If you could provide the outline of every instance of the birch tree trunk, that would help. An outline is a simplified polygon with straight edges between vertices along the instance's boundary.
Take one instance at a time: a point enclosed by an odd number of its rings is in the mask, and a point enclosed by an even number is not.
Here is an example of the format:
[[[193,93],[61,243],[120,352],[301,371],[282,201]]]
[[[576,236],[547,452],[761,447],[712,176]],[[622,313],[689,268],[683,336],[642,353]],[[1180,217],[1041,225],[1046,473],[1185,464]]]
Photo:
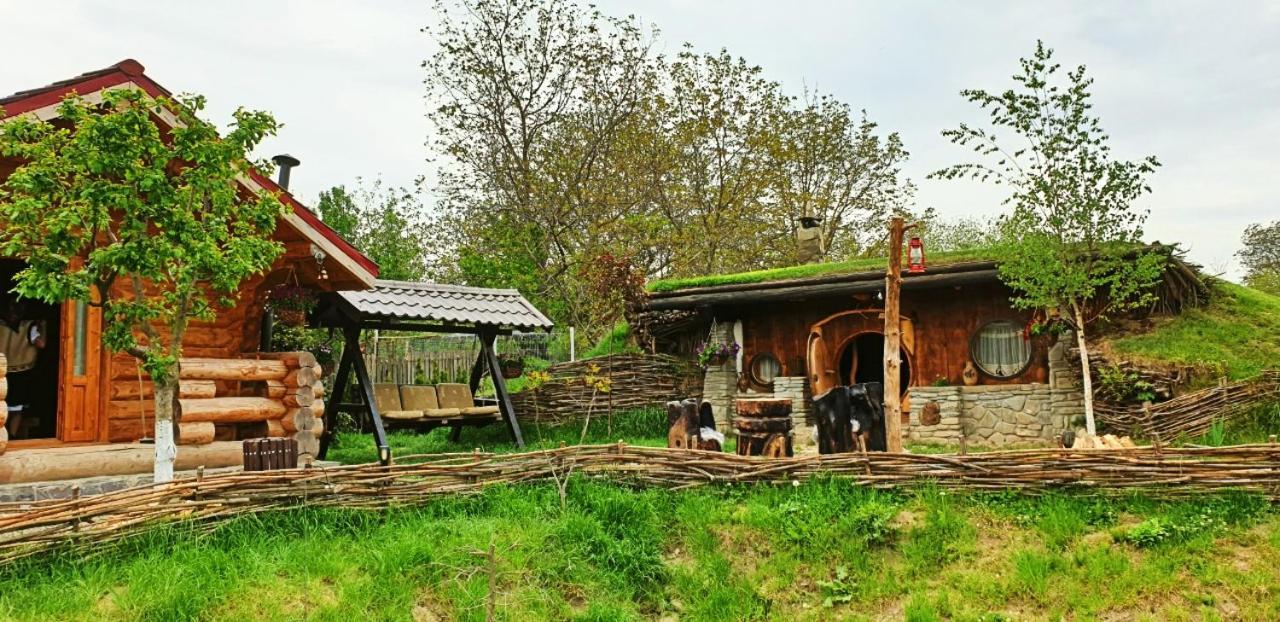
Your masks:
[[[168,379],[154,379],[155,421],[155,451],[154,482],[159,483],[171,481],[174,476],[174,464],[176,457],[176,446],[174,430],[175,407],[177,392],[176,370]]]
[[[1083,388],[1083,400],[1087,433],[1092,436],[1096,435],[1096,429],[1093,405],[1093,395],[1090,360],[1086,341],[1084,316],[1078,304],[1073,304],[1073,310],[1075,317],[1077,340],[1080,354]]]

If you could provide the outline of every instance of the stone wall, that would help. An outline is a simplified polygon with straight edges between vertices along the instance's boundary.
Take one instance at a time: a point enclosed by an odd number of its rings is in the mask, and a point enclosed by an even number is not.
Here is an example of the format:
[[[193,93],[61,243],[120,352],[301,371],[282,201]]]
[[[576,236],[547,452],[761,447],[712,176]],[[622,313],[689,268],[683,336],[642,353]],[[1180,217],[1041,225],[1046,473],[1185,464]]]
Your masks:
[[[915,387],[910,388],[910,423],[907,430],[910,441],[954,445],[959,443],[962,433],[967,444],[983,446],[1000,446],[1026,444],[1042,444],[1056,438],[1065,427],[1066,421],[1056,415],[1053,406],[1054,390],[1045,384]],[[921,412],[930,401],[939,404],[941,422],[930,426],[922,424]]]
[[[731,430],[731,420],[734,413],[734,399],[736,395],[737,377],[736,362],[731,359],[722,365],[709,367],[705,369],[702,397],[704,401],[710,402],[717,426],[722,431]],[[712,334],[708,336],[708,343],[728,343],[733,341],[732,322],[725,322],[714,325]]]

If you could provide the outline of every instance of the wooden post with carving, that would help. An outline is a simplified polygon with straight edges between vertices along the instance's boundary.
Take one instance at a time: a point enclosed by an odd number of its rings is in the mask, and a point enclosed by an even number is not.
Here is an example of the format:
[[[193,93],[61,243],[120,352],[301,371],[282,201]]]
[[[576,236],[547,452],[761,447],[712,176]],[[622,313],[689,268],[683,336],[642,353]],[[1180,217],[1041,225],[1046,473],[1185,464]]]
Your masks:
[[[900,308],[901,269],[904,233],[908,228],[901,217],[895,216],[891,220],[888,250],[888,268],[886,274],[884,317],[884,407],[886,442],[888,452],[902,452],[901,396],[900,377]]]

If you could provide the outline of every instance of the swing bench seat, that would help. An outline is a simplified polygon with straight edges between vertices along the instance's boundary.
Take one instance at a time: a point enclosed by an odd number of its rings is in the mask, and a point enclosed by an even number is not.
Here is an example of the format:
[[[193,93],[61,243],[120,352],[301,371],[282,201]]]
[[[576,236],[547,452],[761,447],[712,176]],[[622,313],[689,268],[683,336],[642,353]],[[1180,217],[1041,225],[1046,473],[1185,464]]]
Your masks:
[[[405,427],[434,427],[458,424],[482,425],[501,420],[499,408],[495,405],[478,405],[466,384],[415,385],[374,384],[374,395],[380,415],[390,423]]]

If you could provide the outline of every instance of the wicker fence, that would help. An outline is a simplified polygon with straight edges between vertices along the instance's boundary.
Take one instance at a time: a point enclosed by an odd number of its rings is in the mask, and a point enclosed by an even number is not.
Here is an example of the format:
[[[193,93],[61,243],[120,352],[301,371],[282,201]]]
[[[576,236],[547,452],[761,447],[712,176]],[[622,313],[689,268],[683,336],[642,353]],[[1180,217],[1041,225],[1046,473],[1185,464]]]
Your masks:
[[[1102,494],[1140,490],[1155,496],[1183,496],[1230,489],[1251,491],[1280,500],[1280,444],[1250,445],[1216,448],[1140,448],[1121,450],[1024,450],[957,456],[872,453],[823,455],[770,459],[709,452],[626,446],[621,443],[502,455],[475,453],[406,457],[394,466],[360,465],[335,468],[228,474],[123,490],[89,498],[0,506],[0,565],[57,548],[91,552],[154,526],[178,521],[194,530],[210,530],[222,519],[299,506],[334,506],[372,510],[419,504],[440,496],[473,493],[493,485],[540,481],[566,481],[570,476],[606,479],[626,484],[677,489],[713,484],[785,483],[828,474],[847,477],[869,487],[890,488],[932,482],[944,488],[971,491],[1016,489],[1031,492],[1065,487]]]
[[[599,413],[608,410],[616,411],[664,405],[667,401],[701,395],[703,371],[688,360],[666,355],[632,354],[616,354],[554,365],[546,369],[551,379],[535,389],[527,388],[512,397],[514,407],[522,419],[556,423],[579,419],[590,410]],[[607,380],[608,391],[601,389],[600,383],[592,383],[593,378]]]
[[[1262,403],[1280,401],[1280,370],[1270,370],[1248,380],[1209,388],[1146,407],[1139,405],[1118,405],[1099,403],[1094,406],[1099,420],[1109,428],[1124,434],[1169,440],[1179,437],[1199,436],[1209,430],[1213,423],[1230,417]]]

